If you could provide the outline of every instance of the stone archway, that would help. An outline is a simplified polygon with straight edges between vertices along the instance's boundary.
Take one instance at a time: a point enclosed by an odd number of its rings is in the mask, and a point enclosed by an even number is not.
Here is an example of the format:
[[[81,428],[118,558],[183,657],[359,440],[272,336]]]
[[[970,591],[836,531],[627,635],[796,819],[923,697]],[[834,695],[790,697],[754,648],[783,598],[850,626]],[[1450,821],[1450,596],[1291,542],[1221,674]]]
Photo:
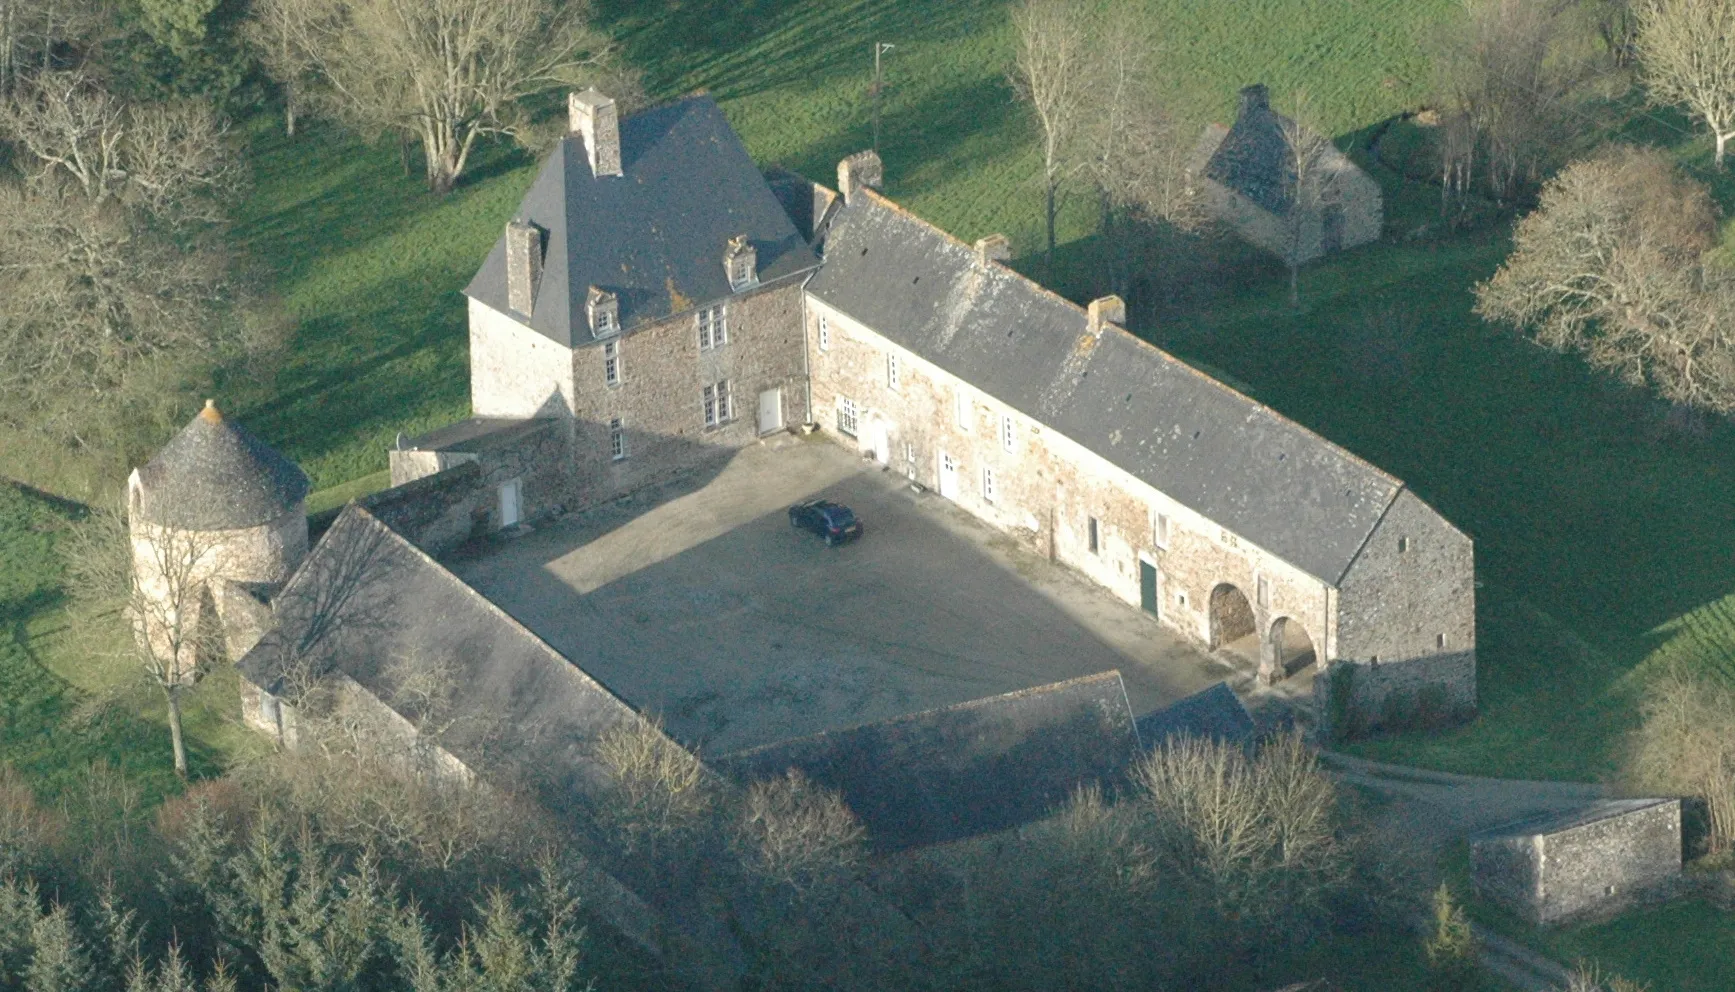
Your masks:
[[[1212,590],[1209,603],[1210,646],[1212,650],[1227,649],[1257,660],[1258,655],[1257,628],[1251,603],[1242,591],[1232,584],[1222,583]]]
[[[1317,656],[1313,642],[1301,623],[1290,617],[1279,617],[1272,625],[1269,633],[1268,648],[1274,666],[1273,677],[1279,679],[1293,674],[1316,662]]]

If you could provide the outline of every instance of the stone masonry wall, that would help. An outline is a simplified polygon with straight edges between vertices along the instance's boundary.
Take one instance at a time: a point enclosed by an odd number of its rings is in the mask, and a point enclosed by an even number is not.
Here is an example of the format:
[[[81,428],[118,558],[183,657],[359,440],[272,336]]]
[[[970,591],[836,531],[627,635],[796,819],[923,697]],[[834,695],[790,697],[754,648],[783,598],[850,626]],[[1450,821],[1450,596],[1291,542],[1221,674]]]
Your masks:
[[[1539,922],[1552,923],[1611,911],[1643,897],[1672,882],[1681,873],[1681,802],[1669,801],[1628,813],[1598,820],[1543,839]]]
[[[1239,193],[1201,174],[1217,144],[1201,145],[1194,154],[1197,187],[1210,214],[1237,232],[1243,239],[1285,260],[1290,253],[1292,233],[1291,220],[1268,211]],[[1378,184],[1335,148],[1327,151],[1320,171],[1332,173],[1331,194],[1344,214],[1340,248],[1349,248],[1378,239],[1383,232],[1383,196]],[[1299,263],[1304,264],[1323,255],[1323,212],[1317,208],[1302,219],[1297,243]],[[1226,132],[1218,132],[1218,144]]]
[[[757,439],[761,432],[758,421],[760,392],[781,389],[781,420],[784,427],[806,421],[804,362],[801,336],[801,279],[795,278],[727,298],[727,343],[701,351],[696,310],[627,332],[617,339],[621,381],[612,387],[605,382],[603,342],[587,343],[571,352],[576,416],[574,503],[580,506],[642,487],[695,466],[726,457],[732,451]],[[727,379],[733,408],[733,418],[713,428],[704,424],[703,387]],[[613,460],[608,426],[615,417],[623,421],[627,458]]]
[[[1328,740],[1352,740],[1375,731],[1391,731],[1415,728],[1434,729],[1473,717],[1477,702],[1475,652],[1457,651],[1391,662],[1340,659],[1331,663],[1313,685],[1321,735]]]
[[[427,553],[436,556],[489,529],[490,515],[498,512],[496,490],[486,484],[480,464],[471,462],[361,498],[358,502],[387,525]]]
[[[1284,617],[1303,628],[1321,657],[1333,656],[1332,591],[1319,581],[1201,516],[1054,431],[1015,412],[811,297],[808,301],[813,400],[818,424],[831,436],[862,450],[882,451],[887,467],[953,499],[960,507],[1003,530],[1030,549],[1079,570],[1132,605],[1141,603],[1140,561],[1151,562],[1158,571],[1159,621],[1200,643],[1211,643],[1210,593],[1222,583],[1241,589],[1255,615],[1263,653],[1270,658],[1270,631]],[[858,406],[856,437],[839,433],[838,410],[846,397]],[[956,466],[956,491],[943,492],[940,467],[948,456]],[[1011,452],[1000,441],[1000,417],[1012,416],[1014,441]],[[898,388],[889,385],[887,355],[898,354]],[[1158,518],[1167,518],[1167,541],[1158,546]],[[994,499],[985,496],[985,470],[993,471]],[[1097,549],[1090,550],[1090,519],[1097,519]],[[819,348],[819,321],[827,325],[827,348]]]

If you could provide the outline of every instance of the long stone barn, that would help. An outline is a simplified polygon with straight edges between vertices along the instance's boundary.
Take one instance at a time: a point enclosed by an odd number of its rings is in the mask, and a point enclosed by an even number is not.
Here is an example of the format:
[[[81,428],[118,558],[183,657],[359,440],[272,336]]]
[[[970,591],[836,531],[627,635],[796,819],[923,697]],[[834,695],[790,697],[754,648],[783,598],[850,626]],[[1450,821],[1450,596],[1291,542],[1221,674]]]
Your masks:
[[[1314,660],[1353,660],[1371,671],[1426,658],[1404,681],[1437,686],[1452,711],[1473,709],[1475,626],[1472,542],[1394,477],[1123,330],[1124,306],[1111,296],[1081,308],[1007,268],[1004,238],[962,243],[849,177],[865,172],[859,164],[840,170],[843,200],[823,231],[823,267],[806,288],[812,403],[825,430],[1144,609],[1163,624],[1209,646],[1257,654],[1264,679],[1274,681]]]
[[[785,172],[761,173],[713,100],[698,95],[618,120],[613,102],[592,90],[570,98],[571,126],[469,287],[473,420],[403,444],[393,455],[394,485],[476,461],[487,499],[458,507],[490,527],[602,501],[718,459],[764,435],[807,421],[1086,576],[1198,642],[1255,656],[1267,681],[1315,662],[1355,662],[1356,701],[1375,707],[1426,688],[1453,714],[1475,708],[1473,543],[1395,478],[1125,331],[1122,302],[1110,297],[1080,308],[1011,270],[1004,237],[965,245],[882,196],[880,159],[866,152],[839,163],[837,192]],[[564,460],[528,452],[531,441],[570,449]]]

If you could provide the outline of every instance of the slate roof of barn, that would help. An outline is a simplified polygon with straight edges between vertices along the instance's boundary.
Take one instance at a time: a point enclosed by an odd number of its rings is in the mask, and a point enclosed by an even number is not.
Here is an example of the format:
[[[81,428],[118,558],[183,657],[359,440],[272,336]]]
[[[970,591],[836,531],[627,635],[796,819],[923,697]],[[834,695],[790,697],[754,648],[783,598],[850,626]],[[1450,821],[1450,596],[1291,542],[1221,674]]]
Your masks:
[[[1292,204],[1294,171],[1284,134],[1286,128],[1294,126],[1291,119],[1270,109],[1264,86],[1252,86],[1242,91],[1242,108],[1234,123],[1205,166],[1206,176],[1243,195],[1266,210],[1279,215],[1287,215]]]
[[[852,198],[830,223],[824,244],[825,264],[807,287],[816,298],[1000,402],[1069,438],[1196,512],[1328,583],[1338,584],[1403,483],[1274,411],[1117,327],[1091,338],[1085,310],[999,264],[980,267],[973,249],[869,190]]]
[[[302,505],[311,485],[301,469],[238,423],[226,419],[211,401],[138,472],[140,484],[139,515],[149,523],[197,531],[241,529],[265,524]]]
[[[1472,840],[1485,840],[1515,837],[1553,836],[1594,823],[1681,802],[1672,798],[1628,798],[1593,801],[1582,807],[1562,812],[1547,812],[1481,831],[1472,836]]]
[[[712,764],[725,773],[746,781],[778,777],[793,767],[814,781],[839,792],[867,829],[870,841],[878,850],[897,850],[1004,830],[1048,815],[1083,783],[1119,780],[1139,750],[1139,738],[1121,675],[1114,670],[772,744],[713,759]]]
[[[593,175],[582,137],[563,137],[513,216],[544,230],[545,264],[528,326],[562,345],[573,347],[592,340],[584,307],[590,285],[617,294],[622,331],[733,295],[722,262],[729,239],[744,234],[755,249],[761,285],[808,270],[819,263],[715,102],[708,96],[694,96],[636,114],[620,122],[622,177]],[[503,233],[464,292],[490,307],[509,314]]]
[[[1257,733],[1255,723],[1239,699],[1226,682],[1219,682],[1211,687],[1184,698],[1163,709],[1151,712],[1137,718],[1136,723],[1141,741],[1148,748],[1160,747],[1170,736],[1183,736],[1205,738],[1225,743],[1243,745],[1251,742]]]
[[[316,546],[273,603],[278,625],[236,664],[243,677],[269,692],[280,692],[290,645],[309,645],[296,660],[318,673],[342,672],[408,720],[415,715],[394,701],[395,683],[387,666],[404,658],[447,669],[458,687],[450,725],[438,743],[473,768],[485,750],[507,745],[510,753],[533,757],[529,777],[545,800],[558,808],[575,796],[598,795],[606,777],[591,761],[593,743],[604,730],[623,721],[642,719],[629,705],[361,505],[351,503]]]

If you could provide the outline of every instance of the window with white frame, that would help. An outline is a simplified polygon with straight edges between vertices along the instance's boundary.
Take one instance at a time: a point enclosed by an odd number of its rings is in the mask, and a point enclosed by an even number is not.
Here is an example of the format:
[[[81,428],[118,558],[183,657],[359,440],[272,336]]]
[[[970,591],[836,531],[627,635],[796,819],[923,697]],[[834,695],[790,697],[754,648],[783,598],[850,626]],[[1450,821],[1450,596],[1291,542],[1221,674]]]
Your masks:
[[[703,387],[704,422],[706,427],[714,427],[733,419],[732,400],[730,393],[729,382],[726,378],[714,384]]]
[[[818,319],[817,332],[817,342],[818,350],[822,352],[828,351],[830,346],[830,330],[827,315],[821,314]]]
[[[891,353],[886,356],[886,380],[888,388],[897,391],[900,386],[900,372],[898,355]]]
[[[620,385],[621,381],[621,365],[618,341],[605,342],[602,350],[605,381],[606,385],[612,387]]]
[[[1015,445],[1015,429],[1013,419],[1010,414],[1002,414],[1000,426],[1000,438],[1003,449],[1008,452],[1013,452]]]
[[[1170,534],[1170,519],[1167,514],[1155,513],[1153,517],[1153,542],[1157,548],[1166,550],[1169,546]]]
[[[1271,605],[1271,591],[1269,579],[1263,576],[1259,576],[1256,581],[1257,593],[1257,603],[1262,608],[1269,608]]]
[[[625,460],[627,456],[627,447],[623,421],[621,418],[612,418],[609,423],[609,442],[611,458],[615,461]]]
[[[985,502],[992,503],[996,502],[997,496],[997,482],[994,470],[990,467],[983,467],[982,472],[982,495]]]
[[[726,304],[720,304],[716,306],[702,309],[697,314],[699,344],[700,350],[710,350],[727,343],[727,321]]]
[[[857,436],[858,426],[858,412],[856,404],[852,399],[845,397],[840,397],[838,402],[837,415],[837,428],[840,433],[852,437]]]

